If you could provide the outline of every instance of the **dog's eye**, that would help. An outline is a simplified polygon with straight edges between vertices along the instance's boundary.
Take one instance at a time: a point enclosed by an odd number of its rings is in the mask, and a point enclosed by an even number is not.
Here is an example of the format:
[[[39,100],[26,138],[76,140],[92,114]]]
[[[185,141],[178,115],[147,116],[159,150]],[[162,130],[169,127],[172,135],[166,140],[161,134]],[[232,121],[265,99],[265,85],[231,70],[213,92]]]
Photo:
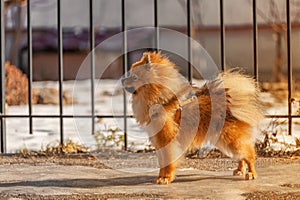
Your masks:
[[[135,75],[132,75],[132,80],[135,81],[138,79],[137,75],[133,74]]]

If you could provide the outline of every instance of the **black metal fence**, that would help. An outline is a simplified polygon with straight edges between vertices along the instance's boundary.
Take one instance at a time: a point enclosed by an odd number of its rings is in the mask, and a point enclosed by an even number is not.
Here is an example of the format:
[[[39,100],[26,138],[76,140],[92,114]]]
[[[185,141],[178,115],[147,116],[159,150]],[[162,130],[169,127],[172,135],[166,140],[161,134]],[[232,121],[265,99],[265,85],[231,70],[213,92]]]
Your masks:
[[[32,111],[32,31],[31,0],[27,0],[27,28],[28,56],[27,60],[28,64],[28,69],[27,73],[28,81],[28,114],[20,115],[13,115],[5,114],[5,37],[4,0],[0,1],[0,9],[1,13],[0,17],[1,25],[0,33],[1,49],[0,59],[1,67],[1,78],[0,97],[1,101],[0,114],[0,126],[1,132],[0,139],[1,153],[6,153],[6,136],[8,134],[5,124],[6,118],[25,118],[29,119],[29,134],[34,134],[33,125],[33,118],[58,118],[60,121],[60,143],[64,143],[64,119],[74,117],[95,119],[97,117],[105,118],[106,117],[124,117],[125,150],[127,147],[127,118],[132,116],[127,115],[126,98],[126,94],[124,94],[124,112],[122,116],[103,116],[95,114],[95,69],[94,52],[92,51],[95,46],[94,17],[93,0],[86,1],[89,3],[89,45],[91,52],[91,64],[90,68],[91,88],[91,115],[83,115],[79,116],[65,115],[63,112],[63,54],[63,42],[62,17],[61,19],[62,9],[61,0],[56,0],[57,8],[57,23],[58,47],[57,51],[58,55],[58,67],[59,99],[59,115],[50,115],[46,113],[43,115],[35,115]],[[290,1],[286,0],[286,20],[287,24],[286,28],[287,32],[286,42],[287,48],[287,61],[288,93],[288,115],[269,115],[265,117],[288,118],[288,130],[290,135],[292,132],[292,119],[300,116],[293,116],[291,102],[292,96],[292,83],[291,42],[291,30],[290,7]],[[258,34],[257,11],[257,0],[251,0],[253,21],[252,25],[253,33],[253,65],[254,77],[258,80]],[[226,67],[225,35],[226,33],[224,19],[224,0],[218,0],[220,11],[219,9],[220,22],[220,52],[221,68],[223,71]],[[126,32],[127,28],[126,21],[126,0],[120,0],[121,8],[121,31],[124,32],[123,43],[123,52],[125,52],[122,57],[123,63],[123,71],[124,73],[129,69],[128,64],[127,39]],[[191,7],[191,0],[186,0],[185,2],[187,15],[186,28],[186,34],[190,39],[192,30]],[[154,22],[153,27],[159,27],[159,23],[160,17],[158,16],[159,2],[158,0],[153,0],[154,10]],[[155,45],[159,50],[159,32],[156,32],[155,37]],[[188,76],[191,81],[193,74],[192,68],[189,63],[188,72]],[[189,38],[187,53],[188,51],[188,57],[191,58],[191,44]],[[95,120],[91,120],[93,124],[90,124],[92,132],[93,133],[95,129]]]

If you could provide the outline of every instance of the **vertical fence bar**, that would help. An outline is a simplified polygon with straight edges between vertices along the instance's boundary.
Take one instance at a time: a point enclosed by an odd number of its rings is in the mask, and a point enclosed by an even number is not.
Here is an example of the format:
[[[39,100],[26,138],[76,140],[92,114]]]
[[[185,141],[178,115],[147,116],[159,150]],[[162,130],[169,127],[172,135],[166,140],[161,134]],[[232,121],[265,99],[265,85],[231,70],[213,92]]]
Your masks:
[[[5,116],[5,36],[4,38],[5,31],[4,33],[5,28],[4,9],[4,1],[2,0],[0,0],[0,29],[1,27],[0,34],[0,38],[1,48],[0,59],[1,81],[0,94],[1,102],[0,109],[1,119],[0,124],[1,128],[0,143],[1,147],[0,148],[1,153],[6,153],[6,130],[5,117],[2,116]]]
[[[125,75],[126,76],[127,76],[128,66],[127,46],[127,36],[126,17],[125,13],[126,11],[126,4],[125,0],[122,0],[121,10],[121,14],[122,20],[121,18],[122,24],[123,42],[123,53],[122,57],[123,65],[123,71]],[[124,103],[123,101],[124,109],[124,113],[123,111],[124,119],[124,149],[127,150],[127,97],[126,92],[123,93],[123,97]]]
[[[258,82],[258,35],[257,18],[257,11],[256,0],[253,0],[252,5],[253,13],[252,11],[253,19],[253,66],[254,77]]]
[[[58,72],[59,90],[59,103],[60,129],[60,144],[63,145],[64,139],[63,120],[63,49],[62,38],[63,40],[61,17],[61,0],[57,0],[57,27],[58,45]]]
[[[191,7],[190,2],[192,1],[188,0],[187,1],[187,30],[188,42],[187,40],[188,48],[188,53],[187,51],[188,55],[188,79],[190,83],[192,83],[192,79],[193,73],[191,63],[192,56],[191,49],[192,48],[191,45]]]
[[[92,125],[91,123],[92,129],[92,134],[96,133],[95,132],[95,60],[94,56],[95,36],[94,27],[93,8],[93,0],[90,0],[89,3],[89,17],[90,35],[89,37],[90,41],[90,50],[91,74],[91,103]]]
[[[154,43],[155,51],[157,51],[158,53],[159,49],[159,36],[158,21],[158,1],[156,0],[154,0],[154,24],[155,30],[154,39]]]
[[[287,61],[288,79],[288,134],[291,135],[292,135],[292,104],[291,100],[292,90],[292,65],[291,60],[292,62],[291,37],[291,28],[290,9],[290,1],[288,0],[286,0],[286,10],[287,28]]]
[[[223,72],[225,69],[225,62],[226,64],[225,57],[225,32],[224,15],[224,7],[223,2],[224,4],[223,0],[220,0],[219,4],[220,6],[220,42],[221,58],[221,68]]]
[[[33,133],[32,112],[32,35],[31,16],[31,0],[28,0],[27,3],[27,38],[28,56],[27,60],[28,62],[28,74],[27,72],[28,80],[28,103],[29,121],[29,133],[31,134]]]

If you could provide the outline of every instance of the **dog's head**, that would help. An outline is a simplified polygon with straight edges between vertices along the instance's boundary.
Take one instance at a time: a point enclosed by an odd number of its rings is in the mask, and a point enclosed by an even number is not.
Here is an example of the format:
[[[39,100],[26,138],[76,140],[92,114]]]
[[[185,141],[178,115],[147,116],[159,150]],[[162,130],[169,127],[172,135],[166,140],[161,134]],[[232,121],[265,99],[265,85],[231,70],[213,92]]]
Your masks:
[[[168,73],[168,69],[174,70],[175,69],[175,65],[167,58],[159,53],[148,52],[143,54],[142,58],[137,62],[132,65],[130,72],[128,76],[122,79],[122,84],[125,90],[133,94],[137,94],[139,90],[141,90],[147,88],[147,86],[152,85],[162,85],[161,80],[170,75],[170,73]]]

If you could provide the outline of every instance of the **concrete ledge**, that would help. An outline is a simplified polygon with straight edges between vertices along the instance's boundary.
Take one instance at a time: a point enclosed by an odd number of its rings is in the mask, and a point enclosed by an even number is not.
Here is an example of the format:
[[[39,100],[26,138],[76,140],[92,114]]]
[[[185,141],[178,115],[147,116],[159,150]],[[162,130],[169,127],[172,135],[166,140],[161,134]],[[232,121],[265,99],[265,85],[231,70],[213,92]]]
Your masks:
[[[178,169],[177,178],[171,185],[157,185],[153,183],[157,173],[156,171],[141,174],[135,173],[126,173],[110,169],[102,169],[85,166],[69,166],[47,163],[41,163],[37,165],[27,164],[22,164],[0,165],[0,197],[5,197],[21,199],[35,199],[31,197],[50,197],[66,197],[63,199],[94,199],[92,198],[105,199],[111,198],[118,199],[132,199],[136,198],[149,199],[165,198],[172,199],[192,198],[195,199],[243,199],[247,198],[243,194],[255,192],[266,192],[271,191],[282,194],[287,193],[295,195],[295,199],[300,198],[300,194],[299,190],[300,186],[299,176],[300,170],[300,162],[290,164],[276,165],[258,168],[259,179],[251,181],[245,181],[240,177],[236,177],[232,176],[232,171],[207,171],[195,169]]]

